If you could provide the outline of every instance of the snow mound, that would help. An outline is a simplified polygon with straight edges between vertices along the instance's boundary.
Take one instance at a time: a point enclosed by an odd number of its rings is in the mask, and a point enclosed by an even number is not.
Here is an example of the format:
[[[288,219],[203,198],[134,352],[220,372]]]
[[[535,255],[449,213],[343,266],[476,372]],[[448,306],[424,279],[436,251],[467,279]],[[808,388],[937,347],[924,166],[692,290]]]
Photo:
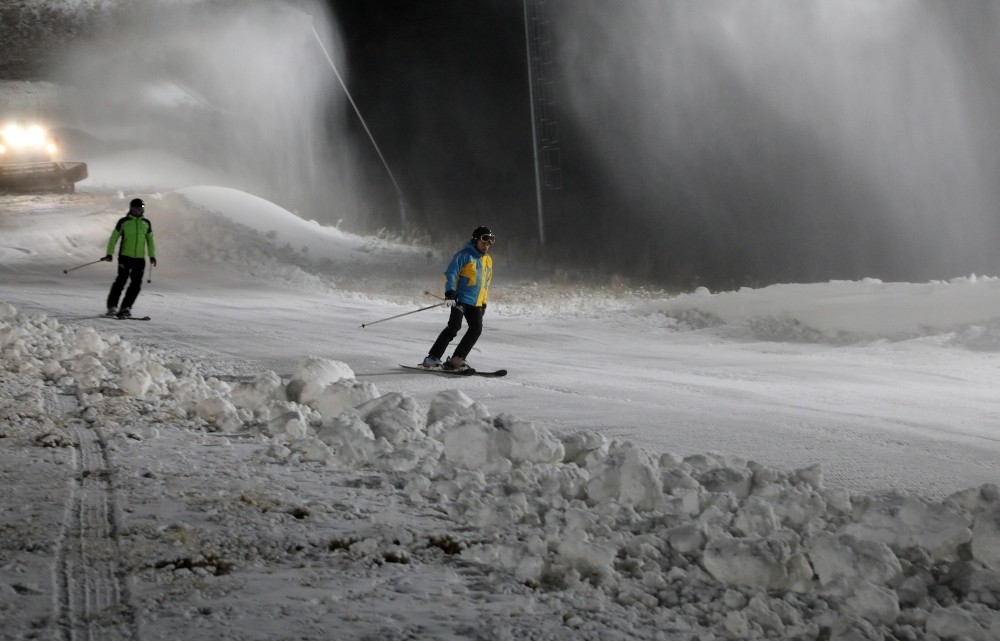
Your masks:
[[[190,431],[254,437],[259,457],[270,465],[326,469],[330,475],[361,471],[391,480],[386,489],[409,506],[430,508],[452,523],[451,549],[465,561],[486,566],[531,589],[632,612],[638,619],[653,613],[674,629],[701,630],[699,638],[868,639],[996,639],[1000,629],[1000,490],[994,485],[971,488],[938,502],[901,493],[858,497],[825,485],[819,467],[787,471],[712,453],[684,457],[646,452],[632,443],[587,433],[558,436],[509,414],[497,414],[455,389],[438,394],[427,409],[403,393],[382,394],[371,384],[360,384],[347,364],[320,358],[304,359],[289,382],[269,372],[235,385],[201,375],[193,363],[156,350],[136,347],[114,335],[65,326],[43,315],[21,314],[10,304],[0,304],[0,366],[29,389],[33,385],[78,390],[88,412],[97,413],[113,399],[132,399],[142,405],[114,404],[120,422],[104,421],[107,426],[148,424],[144,438],[157,438],[156,421]],[[64,438],[32,394],[0,396],[0,411],[26,425],[36,421],[50,439]],[[399,554],[400,536],[393,533],[345,546],[349,554],[375,554],[381,547]]]
[[[278,247],[286,246],[314,261],[331,260],[342,260],[346,251],[353,259],[362,260],[380,252],[389,251],[406,255],[421,254],[420,250],[408,246],[383,242],[374,245],[372,239],[345,233],[334,227],[321,225],[313,220],[305,220],[293,213],[265,199],[233,188],[213,186],[190,186],[171,192],[199,210],[220,215],[234,222],[251,228],[268,238]]]
[[[840,343],[877,340],[906,340],[939,335],[945,343],[975,349],[999,349],[1000,342],[1000,278],[972,276],[925,283],[887,283],[877,279],[809,284],[779,284],[758,289],[744,288],[737,291],[713,293],[704,288],[668,299],[638,303],[640,313],[669,320],[671,328],[685,330],[713,328],[731,337],[771,341]]]

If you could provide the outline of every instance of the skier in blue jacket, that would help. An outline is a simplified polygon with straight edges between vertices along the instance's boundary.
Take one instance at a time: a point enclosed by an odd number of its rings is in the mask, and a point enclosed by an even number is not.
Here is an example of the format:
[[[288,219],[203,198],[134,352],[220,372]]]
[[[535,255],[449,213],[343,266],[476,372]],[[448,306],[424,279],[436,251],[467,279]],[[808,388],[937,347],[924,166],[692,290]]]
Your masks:
[[[424,368],[457,371],[469,368],[466,359],[482,332],[482,319],[487,306],[488,292],[493,272],[492,259],[488,252],[496,238],[488,227],[480,226],[473,231],[471,240],[455,254],[444,272],[446,305],[450,308],[449,322],[436,340],[422,364]],[[468,325],[468,329],[449,359],[441,362],[447,347],[460,331],[464,319]]]

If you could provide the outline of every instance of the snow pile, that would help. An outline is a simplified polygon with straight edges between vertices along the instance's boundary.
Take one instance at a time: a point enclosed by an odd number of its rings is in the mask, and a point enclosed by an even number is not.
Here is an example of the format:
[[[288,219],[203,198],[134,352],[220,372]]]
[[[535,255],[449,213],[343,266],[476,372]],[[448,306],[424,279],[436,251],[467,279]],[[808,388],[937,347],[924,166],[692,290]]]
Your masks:
[[[242,279],[285,283],[312,290],[330,291],[342,281],[353,278],[372,279],[382,274],[398,284],[400,271],[415,273],[422,269],[437,278],[440,267],[428,268],[427,250],[379,238],[358,236],[300,218],[286,209],[251,194],[226,187],[197,186],[153,195],[147,216],[154,222],[161,256],[167,269],[189,265],[208,266],[215,271],[237,274]],[[212,242],[189,242],[194,238],[211,238]]]
[[[979,349],[1000,350],[1000,278],[971,275],[946,281],[923,283],[887,283],[877,279],[809,284],[779,284],[757,289],[744,288],[733,292],[712,293],[704,288],[666,300],[640,302],[639,312],[666,320],[666,324],[678,329],[687,330],[725,326],[725,333],[733,338],[746,337],[761,340],[801,341],[842,343],[863,340],[905,340],[929,336],[944,336],[947,343]],[[973,325],[969,319],[979,319]]]
[[[321,252],[346,245],[347,236],[334,227],[322,226],[314,221],[306,221],[277,205],[257,196],[235,189],[223,187],[196,186],[178,189],[173,193],[209,212],[218,212],[240,223],[263,232],[279,244],[288,244],[305,252]]]
[[[181,253],[171,257],[183,265],[200,265],[238,273],[246,278],[265,279],[322,290],[331,288],[329,280],[316,273],[309,255],[287,243],[279,244],[265,231],[236,222],[225,213],[207,209],[172,192],[155,201],[154,209],[149,215],[154,222],[159,241],[164,250]],[[212,243],[187,242],[192,238],[212,238]],[[292,214],[287,213],[287,219],[296,219]]]
[[[731,456],[652,454],[629,442],[611,440],[592,432],[557,436],[509,413],[496,414],[458,389],[440,392],[426,408],[402,393],[380,394],[374,385],[357,381],[349,365],[328,359],[305,358],[288,382],[269,372],[249,381],[233,383],[203,377],[192,363],[160,351],[135,347],[116,336],[62,325],[42,315],[21,314],[9,304],[0,304],[0,364],[6,372],[64,389],[79,390],[89,408],[99,407],[104,398],[131,397],[153,414],[189,430],[249,436],[259,444],[259,455],[272,464],[326,469],[332,474],[362,470],[391,480],[387,487],[411,506],[431,508],[453,522],[453,552],[465,560],[509,576],[539,594],[556,594],[582,608],[622,608],[634,619],[653,618],[661,629],[708,639],[966,639],[987,641],[1000,637],[1000,489],[988,484],[936,501],[900,493],[859,497],[825,485],[818,466],[785,472]],[[398,532],[346,546],[352,555],[399,548]],[[566,626],[584,626],[583,619],[568,615]]]

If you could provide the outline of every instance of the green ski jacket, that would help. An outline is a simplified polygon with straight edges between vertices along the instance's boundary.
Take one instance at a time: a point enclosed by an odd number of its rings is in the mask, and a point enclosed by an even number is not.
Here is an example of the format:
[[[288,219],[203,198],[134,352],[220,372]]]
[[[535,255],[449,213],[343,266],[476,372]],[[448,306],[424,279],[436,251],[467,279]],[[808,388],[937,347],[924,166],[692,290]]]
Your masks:
[[[149,258],[155,258],[155,245],[151,223],[147,218],[128,215],[118,221],[110,237],[107,248],[107,254],[112,255],[117,242],[121,237],[121,243],[119,251],[119,256],[144,259],[148,250]]]

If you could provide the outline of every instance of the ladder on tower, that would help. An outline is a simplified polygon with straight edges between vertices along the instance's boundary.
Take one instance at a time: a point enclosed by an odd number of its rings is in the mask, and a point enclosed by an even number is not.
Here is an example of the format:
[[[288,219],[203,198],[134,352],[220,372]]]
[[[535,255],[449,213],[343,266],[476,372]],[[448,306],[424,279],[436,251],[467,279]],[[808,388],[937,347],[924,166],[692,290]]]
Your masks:
[[[563,186],[558,119],[555,100],[555,87],[553,75],[553,66],[551,28],[548,17],[548,0],[525,0],[525,7],[530,81],[532,92],[532,110],[536,135],[535,143],[541,183],[547,190],[560,190]]]

